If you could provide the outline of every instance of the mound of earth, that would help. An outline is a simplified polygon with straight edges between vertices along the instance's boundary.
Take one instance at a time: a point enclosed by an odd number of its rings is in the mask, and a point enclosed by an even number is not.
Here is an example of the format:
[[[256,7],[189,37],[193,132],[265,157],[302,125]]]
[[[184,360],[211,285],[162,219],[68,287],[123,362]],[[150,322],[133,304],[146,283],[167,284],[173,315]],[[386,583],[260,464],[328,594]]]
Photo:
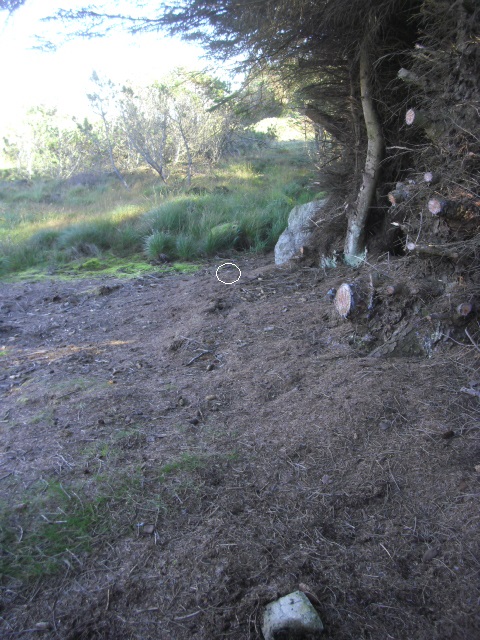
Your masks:
[[[215,276],[217,264],[208,265],[194,275],[152,276],[126,281],[109,279],[0,284],[1,496],[6,520],[2,561],[11,561],[17,547],[24,562],[29,530],[42,524],[46,532],[84,526],[85,547],[70,531],[71,545],[44,559],[45,570],[26,579],[12,569],[1,578],[0,628],[3,639],[35,636],[62,639],[240,640],[261,638],[261,615],[265,604],[300,587],[310,593],[331,640],[387,639],[452,640],[480,638],[479,595],[479,485],[480,473],[478,349],[473,342],[441,341],[429,354],[379,353],[374,357],[368,331],[361,324],[336,317],[328,291],[344,277],[340,267],[330,275],[316,268],[272,267],[272,257],[237,259],[243,275],[234,285],[221,284]],[[56,510],[38,510],[47,487],[60,487]],[[68,519],[69,504],[94,515],[86,526]],[[42,548],[30,541],[29,555],[42,557]],[[54,560],[62,568],[47,573]]]

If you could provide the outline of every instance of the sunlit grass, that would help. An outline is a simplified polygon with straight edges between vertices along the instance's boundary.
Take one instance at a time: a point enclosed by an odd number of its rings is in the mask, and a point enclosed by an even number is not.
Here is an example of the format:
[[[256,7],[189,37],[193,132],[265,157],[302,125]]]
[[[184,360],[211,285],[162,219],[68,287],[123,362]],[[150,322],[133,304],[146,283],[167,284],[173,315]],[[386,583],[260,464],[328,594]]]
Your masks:
[[[286,143],[282,146],[268,148],[250,157],[235,158],[196,174],[190,187],[174,180],[165,186],[153,174],[144,172],[126,177],[132,188],[127,190],[111,177],[92,187],[80,186],[69,187],[56,181],[47,181],[10,187],[2,191],[0,203],[0,276],[35,268],[44,268],[54,272],[89,258],[116,258],[128,260],[143,254],[143,260],[157,261],[194,260],[235,251],[270,251],[286,225],[288,214],[292,207],[312,200],[316,195],[309,187],[313,180],[310,163],[304,147],[298,143]]]

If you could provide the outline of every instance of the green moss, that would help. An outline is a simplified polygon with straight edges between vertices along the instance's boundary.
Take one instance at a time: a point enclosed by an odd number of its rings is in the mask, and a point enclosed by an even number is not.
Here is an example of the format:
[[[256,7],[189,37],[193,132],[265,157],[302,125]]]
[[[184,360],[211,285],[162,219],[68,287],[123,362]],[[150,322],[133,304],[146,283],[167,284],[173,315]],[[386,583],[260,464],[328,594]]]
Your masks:
[[[2,281],[9,282],[27,281],[34,282],[48,280],[56,280],[69,281],[81,278],[109,277],[131,279],[144,275],[159,272],[158,268],[147,262],[140,256],[134,256],[129,260],[124,260],[111,256],[103,258],[92,258],[56,266],[52,268],[47,266],[28,269],[4,277]]]
[[[87,260],[78,265],[77,269],[82,270],[89,271],[101,271],[106,268],[106,264],[97,258],[93,258],[88,260]]]

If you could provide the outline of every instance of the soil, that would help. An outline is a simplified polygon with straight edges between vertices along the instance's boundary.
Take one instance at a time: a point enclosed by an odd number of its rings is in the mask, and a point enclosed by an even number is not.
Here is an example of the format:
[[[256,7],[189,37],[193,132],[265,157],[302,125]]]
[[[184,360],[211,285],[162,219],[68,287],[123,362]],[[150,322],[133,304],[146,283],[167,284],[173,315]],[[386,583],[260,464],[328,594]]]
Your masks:
[[[62,570],[26,581],[7,575],[1,579],[0,631],[3,638],[39,637],[71,639],[243,640],[261,638],[261,614],[266,603],[300,588],[309,592],[331,640],[456,640],[480,638],[480,541],[479,537],[480,419],[477,385],[478,346],[447,339],[426,354],[374,352],[375,338],[361,322],[336,318],[328,291],[347,275],[340,266],[329,275],[316,268],[274,268],[271,256],[237,258],[242,275],[236,284],[221,284],[214,275],[219,262],[205,265],[195,275],[152,275],[130,280],[105,279],[0,284],[1,498],[21,518],[25,492],[56,480],[69,497],[99,496],[110,481],[110,498],[100,504],[110,526],[90,531],[91,549],[62,555]]]

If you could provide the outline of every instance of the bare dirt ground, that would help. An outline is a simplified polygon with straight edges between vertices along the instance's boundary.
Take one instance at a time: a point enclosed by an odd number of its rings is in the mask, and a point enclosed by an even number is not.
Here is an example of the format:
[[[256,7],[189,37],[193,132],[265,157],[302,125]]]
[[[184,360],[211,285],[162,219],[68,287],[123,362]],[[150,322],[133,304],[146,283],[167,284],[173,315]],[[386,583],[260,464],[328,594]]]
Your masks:
[[[8,574],[1,579],[0,632],[3,638],[43,637],[59,639],[258,639],[264,604],[301,586],[309,591],[325,626],[324,637],[334,640],[471,640],[480,637],[480,595],[479,494],[480,481],[479,398],[459,391],[464,386],[475,388],[477,348],[443,342],[431,356],[372,357],[361,327],[335,317],[326,291],[344,276],[339,268],[331,277],[316,269],[284,270],[272,267],[272,257],[238,259],[243,276],[237,284],[224,285],[216,279],[214,263],[192,275],[154,276],[131,280],[52,281],[0,285],[1,498],[10,511],[5,527],[20,547],[42,515],[47,527],[60,527],[69,504],[96,504],[88,535],[90,548],[75,547],[58,554],[61,570],[25,580]],[[65,492],[61,511],[37,514],[31,495],[54,483]]]

